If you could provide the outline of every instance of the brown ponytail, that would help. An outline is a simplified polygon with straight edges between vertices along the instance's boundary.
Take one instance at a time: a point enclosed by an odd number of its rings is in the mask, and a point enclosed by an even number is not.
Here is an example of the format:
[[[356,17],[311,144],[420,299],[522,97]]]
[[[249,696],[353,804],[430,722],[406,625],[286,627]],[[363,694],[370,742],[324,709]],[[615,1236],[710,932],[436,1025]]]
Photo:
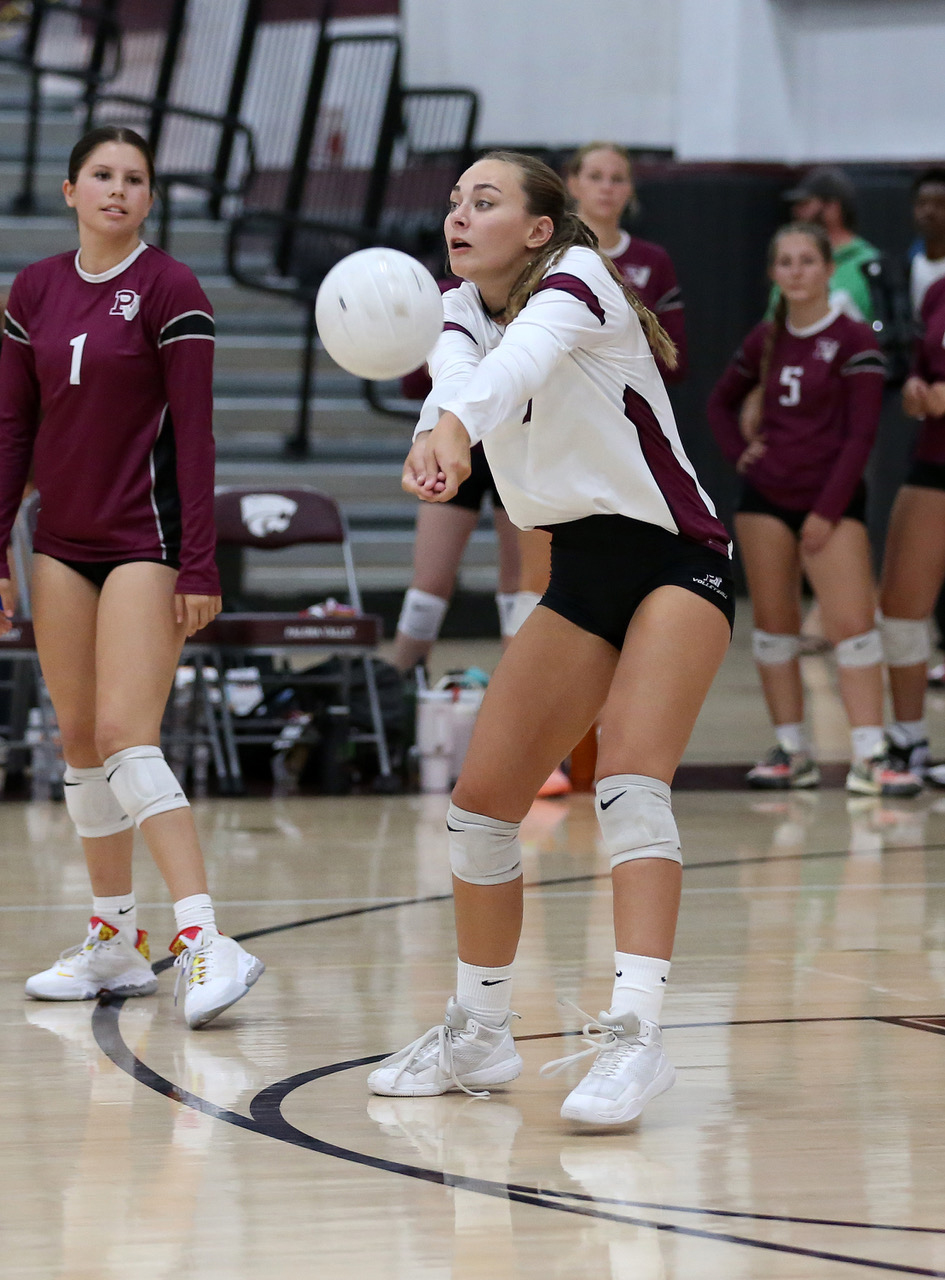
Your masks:
[[[651,352],[670,370],[676,367],[677,355],[675,346],[655,316],[626,284],[608,256],[601,252],[596,235],[577,215],[568,209],[568,194],[558,175],[535,157],[522,153],[498,150],[490,152],[482,158],[510,164],[518,168],[528,212],[533,217],[550,217],[554,227],[552,236],[531,260],[511,288],[504,315],[507,322],[518,315],[550,267],[554,265],[569,248],[577,246],[590,248],[596,252],[638,316]]]

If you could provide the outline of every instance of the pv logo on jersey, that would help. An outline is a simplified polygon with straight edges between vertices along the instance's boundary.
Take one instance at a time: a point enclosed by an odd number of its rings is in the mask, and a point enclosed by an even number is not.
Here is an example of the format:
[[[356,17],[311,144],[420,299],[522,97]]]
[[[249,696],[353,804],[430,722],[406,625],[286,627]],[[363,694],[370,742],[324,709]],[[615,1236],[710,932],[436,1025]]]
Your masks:
[[[827,363],[831,363],[835,357],[839,348],[839,342],[833,339],[827,338],[819,338],[815,346],[814,357]]]
[[[121,289],[116,292],[114,303],[109,313],[111,315],[123,315],[126,321],[132,321],[139,311],[141,296],[129,289]]]
[[[255,494],[242,497],[240,503],[241,520],[255,537],[264,537],[268,534],[283,531],[288,528],[292,517],[297,509],[297,502],[278,494]]]

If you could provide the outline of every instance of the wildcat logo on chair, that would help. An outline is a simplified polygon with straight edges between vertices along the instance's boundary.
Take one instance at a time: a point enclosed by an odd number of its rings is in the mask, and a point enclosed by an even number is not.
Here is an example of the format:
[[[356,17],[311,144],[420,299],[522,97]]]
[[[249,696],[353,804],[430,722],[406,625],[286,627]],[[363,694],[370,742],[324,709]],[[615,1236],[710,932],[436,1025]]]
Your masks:
[[[261,538],[271,533],[282,532],[287,529],[298,506],[295,501],[280,494],[263,494],[244,495],[239,502],[242,521],[253,535]]]

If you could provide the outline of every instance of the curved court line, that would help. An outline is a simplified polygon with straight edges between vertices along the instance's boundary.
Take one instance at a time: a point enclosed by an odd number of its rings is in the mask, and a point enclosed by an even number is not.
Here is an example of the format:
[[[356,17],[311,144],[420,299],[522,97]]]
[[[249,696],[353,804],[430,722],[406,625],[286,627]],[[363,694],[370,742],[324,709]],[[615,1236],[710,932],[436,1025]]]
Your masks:
[[[938,1278],[945,1277],[944,1271],[765,1241],[611,1212],[595,1207],[602,1202],[673,1212],[768,1221],[928,1234],[944,1234],[938,1229],[785,1217],[729,1211],[604,1201],[594,1197],[479,1179],[369,1155],[325,1141],[296,1128],[284,1118],[281,1108],[286,1096],[312,1081],[379,1062],[384,1055],[374,1055],[305,1071],[268,1086],[255,1095],[250,1104],[251,1119],[221,1107],[178,1087],[141,1062],[123,1040],[119,1027],[119,1015],[125,1000],[100,1001],[93,1014],[92,1023],[96,1041],[108,1058],[142,1084],[182,1104],[262,1136],[320,1154],[433,1184],[571,1214],[678,1235],[901,1274]],[[567,1204],[556,1196],[589,1203]]]
[[[292,1091],[317,1079],[378,1062],[386,1055],[380,1054],[314,1069],[265,1087],[250,1101],[250,1118],[212,1103],[169,1081],[137,1058],[120,1034],[119,1015],[126,1000],[102,998],[92,1014],[92,1028],[97,1043],[107,1057],[139,1083],[188,1107],[240,1128],[317,1153],[423,1181],[562,1212],[671,1233],[895,1273],[945,1279],[945,1272],[724,1234],[610,1212],[598,1207],[604,1204],[712,1217],[934,1235],[945,1234],[945,1229],[836,1221],[702,1208],[604,1200],[594,1196],[478,1179],[376,1157],[334,1144],[300,1131],[282,1116],[281,1104]],[[446,901],[453,896],[447,893],[358,907],[240,934],[241,941],[305,926],[407,906]],[[902,1018],[870,1015],[828,1018],[756,1019],[678,1025],[672,1029],[693,1029],[700,1026],[743,1025],[847,1021],[882,1021],[903,1026]],[[594,874],[532,883],[528,889],[605,877]],[[541,1039],[580,1033],[559,1031],[520,1039]],[[173,964],[172,956],[152,966],[157,973]],[[818,857],[845,856],[848,851],[813,855]],[[810,855],[791,855],[768,861],[786,861]],[[732,865],[728,860],[719,864],[703,863],[695,866]]]

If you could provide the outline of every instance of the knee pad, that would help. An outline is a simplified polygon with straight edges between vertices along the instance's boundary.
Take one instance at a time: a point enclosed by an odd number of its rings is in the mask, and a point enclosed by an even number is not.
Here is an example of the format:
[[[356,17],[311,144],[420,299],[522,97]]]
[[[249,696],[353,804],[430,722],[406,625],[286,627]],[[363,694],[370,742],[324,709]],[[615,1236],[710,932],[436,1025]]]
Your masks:
[[[64,799],[67,811],[80,836],[95,838],[113,835],[134,826],[133,819],[126,814],[106,780],[104,767],[78,769],[67,765],[64,774]]]
[[[775,634],[754,629],[752,633],[752,651],[754,659],[759,665],[772,666],[785,664],[794,660],[798,655],[800,644],[799,635]]]
[[[437,638],[450,601],[427,592],[410,587],[406,592],[397,625],[397,630],[413,639],[424,642],[434,642]]]
[[[510,602],[508,616],[502,620],[502,637],[509,638],[516,634],[542,598],[540,593],[529,591],[519,591],[503,597]]]
[[[875,628],[867,632],[842,640],[835,645],[835,655],[838,666],[848,668],[859,668],[880,664],[883,660],[883,650],[880,632]]]
[[[927,662],[931,655],[931,644],[928,618],[916,620],[885,617],[881,617],[880,622],[883,648],[887,664],[892,667],[909,666]]]
[[[177,808],[189,807],[189,803],[178,780],[168,765],[160,748],[153,746],[138,746],[125,749],[110,756],[104,762],[105,777],[118,802],[139,827],[146,819]]]
[[[514,880],[522,873],[520,844],[518,839],[520,823],[511,823],[463,810],[451,803],[447,815],[450,863],[454,876],[467,883],[485,885],[499,884]]]
[[[628,774],[607,776],[596,784],[597,814],[605,848],[610,857],[612,869],[622,863],[638,859],[659,858],[682,863],[678,831],[672,811],[670,787],[663,782],[647,776]]]

